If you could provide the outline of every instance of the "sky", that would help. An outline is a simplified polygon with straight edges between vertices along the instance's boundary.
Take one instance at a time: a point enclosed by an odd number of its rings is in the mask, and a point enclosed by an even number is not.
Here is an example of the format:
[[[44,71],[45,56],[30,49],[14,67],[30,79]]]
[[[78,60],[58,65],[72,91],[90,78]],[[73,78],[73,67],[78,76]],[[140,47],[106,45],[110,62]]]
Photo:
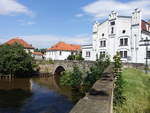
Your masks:
[[[135,8],[140,8],[142,11],[142,18],[146,20],[150,20],[150,0],[0,0],[0,43],[3,43],[8,40],[16,37],[20,37],[37,48],[48,48],[50,47],[59,41],[63,41],[68,43],[77,44],[82,44],[80,45],[91,43],[92,39],[92,27],[95,21],[101,22],[108,18],[108,16],[113,10],[118,12],[120,15],[124,15],[131,16],[131,15]]]

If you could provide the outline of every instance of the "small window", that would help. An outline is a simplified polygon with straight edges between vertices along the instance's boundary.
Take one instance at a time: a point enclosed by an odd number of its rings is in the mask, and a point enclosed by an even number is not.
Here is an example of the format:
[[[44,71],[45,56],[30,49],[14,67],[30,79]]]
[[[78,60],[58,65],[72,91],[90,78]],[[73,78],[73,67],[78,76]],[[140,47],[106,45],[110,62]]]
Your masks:
[[[120,51],[120,57],[123,58],[127,58],[127,51]]]
[[[86,57],[90,57],[90,51],[86,51]]]
[[[120,46],[123,46],[123,39],[120,39]]]
[[[124,34],[127,32],[124,30],[121,32]]]
[[[123,51],[120,51],[120,57],[123,58]]]
[[[104,33],[101,35],[104,36]]]
[[[111,21],[111,25],[115,25],[115,24],[114,20],[112,23]]]
[[[100,41],[100,47],[106,47],[106,41],[104,40],[105,41]]]
[[[75,54],[73,53],[75,52],[71,52],[71,55]]]
[[[127,58],[127,51],[124,51],[124,58]]]
[[[127,46],[128,44],[128,38],[125,38],[124,41],[124,46]]]
[[[128,38],[123,38],[121,39],[120,40],[120,46],[128,46]]]
[[[111,30],[111,34],[114,34],[114,27],[112,27]]]
[[[60,50],[59,55],[62,55],[62,51],[61,52]]]

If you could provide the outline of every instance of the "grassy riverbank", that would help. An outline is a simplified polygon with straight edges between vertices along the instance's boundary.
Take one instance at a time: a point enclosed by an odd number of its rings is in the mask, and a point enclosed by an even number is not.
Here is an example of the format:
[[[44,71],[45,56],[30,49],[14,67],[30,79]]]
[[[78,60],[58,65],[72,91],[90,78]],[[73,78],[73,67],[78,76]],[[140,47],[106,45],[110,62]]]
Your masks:
[[[145,73],[141,71],[140,70],[128,68],[129,69],[124,69],[123,72],[123,78],[125,82],[123,95],[126,97],[126,101],[123,105],[122,107],[117,106],[116,109],[115,113],[150,113],[150,75],[143,74]]]

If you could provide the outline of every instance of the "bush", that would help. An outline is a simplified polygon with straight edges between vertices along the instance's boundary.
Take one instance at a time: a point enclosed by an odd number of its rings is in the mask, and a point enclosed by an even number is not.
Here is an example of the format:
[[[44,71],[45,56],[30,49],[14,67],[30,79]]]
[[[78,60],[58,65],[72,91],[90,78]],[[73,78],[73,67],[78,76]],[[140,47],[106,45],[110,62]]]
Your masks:
[[[87,72],[87,75],[84,79],[83,83],[84,85],[88,85],[89,87],[93,86],[94,83],[99,79],[100,79],[101,76],[105,68],[110,64],[110,60],[108,56],[109,55],[101,55],[99,59],[98,58],[94,66],[91,67],[89,72]]]
[[[0,48],[0,56],[1,54],[0,61],[0,73],[4,75],[8,75],[8,74],[12,75],[21,76],[28,74],[31,74],[32,73],[35,66],[36,66],[35,63],[34,59],[32,58],[30,54],[27,54],[21,45],[15,44],[13,45],[2,45]]]
[[[114,65],[113,70],[115,78],[115,82],[114,95],[114,102],[113,100],[114,106],[119,105],[121,106],[124,102],[125,101],[125,97],[123,95],[123,90],[124,82],[122,76],[122,72],[121,68],[122,68],[121,58],[119,54],[118,52],[113,58],[114,60]]]
[[[60,79],[60,84],[64,86],[79,87],[81,85],[82,79],[82,73],[76,65],[74,68],[73,66],[73,71],[71,72],[72,71],[68,72],[66,71],[62,73],[62,75]]]
[[[67,60],[84,60],[84,59],[81,54],[76,54],[78,55],[69,55],[67,58]]]

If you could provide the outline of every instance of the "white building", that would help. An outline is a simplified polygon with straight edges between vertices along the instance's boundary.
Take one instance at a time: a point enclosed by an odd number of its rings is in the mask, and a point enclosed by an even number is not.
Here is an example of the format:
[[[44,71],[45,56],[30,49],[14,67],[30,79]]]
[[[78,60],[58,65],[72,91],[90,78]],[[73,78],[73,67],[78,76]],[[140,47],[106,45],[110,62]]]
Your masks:
[[[116,52],[120,52],[121,58],[122,56],[122,61],[126,62],[139,63],[143,63],[145,62],[146,54],[146,50],[144,46],[141,46],[141,40],[143,40],[147,38],[150,39],[150,23],[143,20],[142,19],[141,12],[139,9],[135,9],[135,10],[132,14],[132,16],[119,16],[117,12],[112,11],[107,20],[101,23],[97,22],[94,24],[93,29],[93,40],[92,45],[88,45],[82,46],[82,57],[86,59],[87,60],[96,60],[100,55],[101,54],[109,54],[112,61],[113,57],[116,53]],[[148,47],[147,56],[150,57],[150,47]]]
[[[81,50],[80,45],[68,44],[63,42],[59,42],[53,46],[52,47],[47,49],[47,51],[45,55],[46,60],[52,59],[53,60],[63,60],[67,59],[68,56],[72,54],[76,54]]]
[[[32,55],[33,58],[34,56],[34,59],[39,60],[43,60],[44,58],[44,57],[43,53],[39,52],[33,52]]]

